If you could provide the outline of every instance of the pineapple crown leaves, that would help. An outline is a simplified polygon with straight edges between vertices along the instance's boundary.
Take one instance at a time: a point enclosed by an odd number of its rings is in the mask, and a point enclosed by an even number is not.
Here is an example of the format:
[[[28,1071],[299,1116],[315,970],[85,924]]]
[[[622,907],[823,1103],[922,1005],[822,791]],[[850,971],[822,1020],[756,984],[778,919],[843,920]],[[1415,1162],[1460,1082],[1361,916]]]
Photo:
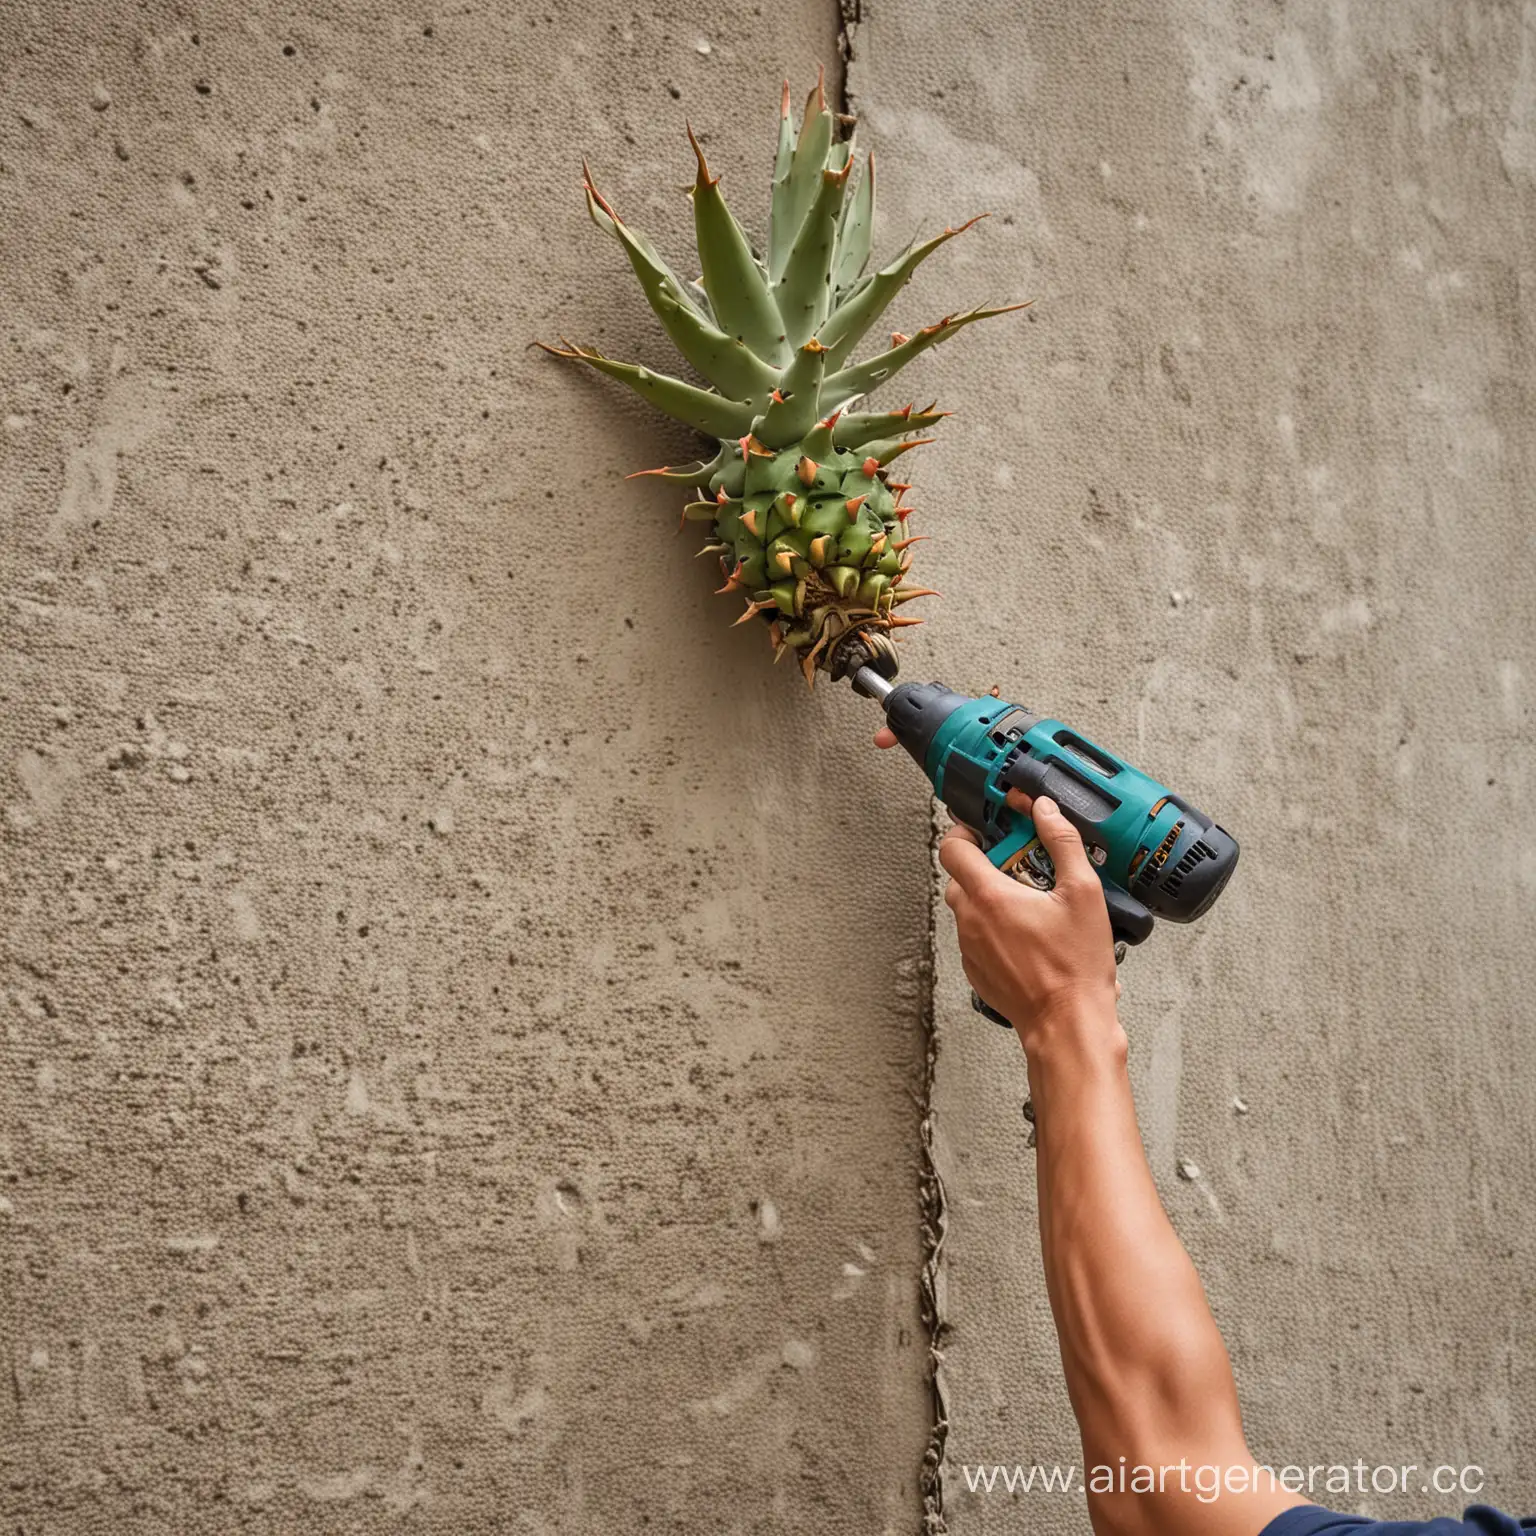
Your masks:
[[[720,441],[709,462],[637,472],[710,490],[683,509],[683,521],[711,522],[727,586],[748,599],[742,620],[763,614],[777,655],[795,649],[809,680],[835,640],[853,630],[890,630],[919,621],[895,616],[895,606],[928,590],[903,585],[914,538],[896,539],[912,509],[901,504],[906,487],[888,479],[885,468],[899,455],[932,439],[911,437],[948,415],[931,407],[876,412],[847,409],[918,356],[967,326],[1025,306],[980,307],[949,315],[909,336],[895,331],[888,349],[855,363],[856,349],[923,261],[986,214],[908,247],[886,266],[869,273],[875,208],[875,156],[870,151],[857,178],[853,136],[839,141],[820,77],[795,133],[785,82],[773,178],[766,262],[758,257],[728,207],[691,125],[687,133],[698,164],[692,200],[701,277],[690,284],[678,278],[642,233],[628,226],[597,188],[584,161],[583,186],[591,219],[621,243],[649,303],[682,356],[712,388],[704,388],[569,342],[545,349],[614,377],[666,414]]]

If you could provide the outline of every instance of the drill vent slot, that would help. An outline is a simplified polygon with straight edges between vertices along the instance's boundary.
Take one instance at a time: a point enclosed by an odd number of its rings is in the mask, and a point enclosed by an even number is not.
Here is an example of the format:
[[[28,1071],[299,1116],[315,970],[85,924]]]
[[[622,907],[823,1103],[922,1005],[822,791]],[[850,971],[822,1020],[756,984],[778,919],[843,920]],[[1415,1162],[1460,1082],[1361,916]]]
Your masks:
[[[1184,878],[1201,862],[1206,859],[1215,859],[1216,853],[1202,840],[1197,840],[1180,859],[1163,883],[1164,891],[1169,895],[1176,894]]]
[[[1106,779],[1115,777],[1121,769],[1119,765],[1091,743],[1067,728],[1062,728],[1055,733],[1053,740],[1064,749],[1068,755]]]

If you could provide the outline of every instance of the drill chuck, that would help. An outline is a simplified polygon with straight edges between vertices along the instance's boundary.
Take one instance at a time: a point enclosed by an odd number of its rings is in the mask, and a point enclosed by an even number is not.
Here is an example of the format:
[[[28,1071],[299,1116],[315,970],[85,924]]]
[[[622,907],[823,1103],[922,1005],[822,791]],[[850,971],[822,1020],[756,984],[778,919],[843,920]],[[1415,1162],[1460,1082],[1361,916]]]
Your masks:
[[[895,685],[870,666],[862,666],[851,677],[851,685],[856,693],[875,700],[883,705],[895,689]]]

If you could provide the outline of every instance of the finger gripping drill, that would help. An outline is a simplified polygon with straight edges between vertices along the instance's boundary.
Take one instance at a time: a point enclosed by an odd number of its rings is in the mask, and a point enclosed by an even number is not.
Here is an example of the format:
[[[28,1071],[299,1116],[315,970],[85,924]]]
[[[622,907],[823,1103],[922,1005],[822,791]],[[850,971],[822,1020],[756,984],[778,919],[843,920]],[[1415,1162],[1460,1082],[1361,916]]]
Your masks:
[[[883,704],[889,729],[928,775],[935,793],[956,820],[976,832],[995,867],[1043,891],[1054,885],[1054,867],[1028,816],[1006,804],[1009,789],[1052,797],[1080,835],[1102,885],[1116,944],[1138,945],[1151,933],[1156,916],[1184,924],[1202,916],[1216,900],[1235,868],[1239,851],[1236,840],[1185,799],[1062,723],[993,696],[970,697],[937,682],[894,685],[871,666],[862,666],[852,675],[854,690]],[[975,1008],[1003,1025],[1009,1022],[973,996]]]

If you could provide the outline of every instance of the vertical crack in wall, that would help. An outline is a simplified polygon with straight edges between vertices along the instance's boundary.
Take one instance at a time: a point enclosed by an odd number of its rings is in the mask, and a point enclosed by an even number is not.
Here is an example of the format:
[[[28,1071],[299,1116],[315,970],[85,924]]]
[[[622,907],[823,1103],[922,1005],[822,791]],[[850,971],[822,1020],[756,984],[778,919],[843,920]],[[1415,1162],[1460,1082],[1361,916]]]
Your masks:
[[[943,1263],[948,1218],[946,1192],[936,1157],[933,1133],[933,1100],[939,1044],[935,1000],[937,906],[939,899],[936,849],[943,830],[936,800],[930,800],[927,925],[919,970],[918,1016],[923,1039],[924,1059],[917,1100],[920,1119],[919,1212],[922,1250],[919,1304],[921,1320],[927,1334],[927,1372],[930,1397],[930,1425],[919,1476],[922,1536],[948,1536],[944,1511],[945,1456],[949,1424],[948,1394],[942,1367],[942,1345],[948,1328]],[[848,119],[857,115],[857,97],[851,76],[858,57],[857,32],[864,18],[864,0],[837,0],[840,66],[832,93],[835,111]]]
[[[862,20],[862,0],[837,0],[840,67],[833,92],[834,110],[845,117],[856,116],[856,98],[850,82],[851,65],[855,57],[857,30]]]
[[[923,1255],[920,1288],[920,1313],[927,1332],[931,1422],[920,1474],[923,1536],[944,1536],[948,1529],[944,1514],[945,1453],[949,1424],[948,1400],[942,1365],[942,1344],[947,1328],[946,1296],[942,1266],[947,1224],[947,1195],[936,1160],[933,1136],[933,1095],[939,1046],[935,1000],[938,883],[936,876],[937,843],[943,834],[936,801],[930,801],[929,852],[929,893],[919,1015],[924,1037],[924,1068],[919,1099],[921,1160],[919,1174],[921,1236]]]

